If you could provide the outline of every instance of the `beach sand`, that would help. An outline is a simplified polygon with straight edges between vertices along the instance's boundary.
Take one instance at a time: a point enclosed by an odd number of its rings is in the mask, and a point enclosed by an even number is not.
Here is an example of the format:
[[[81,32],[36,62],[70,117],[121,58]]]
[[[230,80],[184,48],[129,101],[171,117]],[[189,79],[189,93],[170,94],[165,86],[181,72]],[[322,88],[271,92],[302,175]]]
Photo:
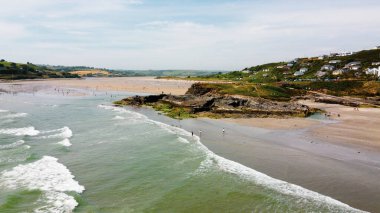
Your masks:
[[[13,88],[15,92],[41,92],[51,94],[57,93],[55,91],[65,92],[66,95],[77,96],[91,95],[97,92],[130,92],[152,94],[160,94],[163,92],[168,94],[179,95],[185,94],[188,89],[195,81],[156,79],[153,77],[121,77],[119,78],[93,78],[71,79],[57,79],[35,80],[24,80],[9,82],[4,82],[0,84],[0,90],[2,84],[14,84]],[[74,90],[69,90],[72,89],[79,89],[82,91]]]
[[[216,120],[201,118],[203,119],[174,120],[149,109],[134,109],[154,119],[173,125],[179,126],[196,134],[202,129],[202,142],[212,151],[219,155],[274,177],[332,197],[356,208],[373,212],[380,212],[380,130],[380,109],[365,108],[354,112],[353,108],[337,105],[308,102],[302,102],[307,105],[323,109],[331,113],[332,117],[324,119],[296,118],[283,119],[271,118],[225,119]],[[14,90],[26,91],[32,89],[33,91],[56,92],[57,87],[64,91],[74,89],[81,89],[76,92],[81,95],[88,95],[96,91],[108,92],[126,91],[140,93],[158,94],[162,92],[176,94],[184,94],[193,82],[173,80],[163,80],[151,78],[93,78],[81,80],[72,79],[33,81],[17,81],[18,86],[13,86]],[[223,127],[226,132],[222,134]]]

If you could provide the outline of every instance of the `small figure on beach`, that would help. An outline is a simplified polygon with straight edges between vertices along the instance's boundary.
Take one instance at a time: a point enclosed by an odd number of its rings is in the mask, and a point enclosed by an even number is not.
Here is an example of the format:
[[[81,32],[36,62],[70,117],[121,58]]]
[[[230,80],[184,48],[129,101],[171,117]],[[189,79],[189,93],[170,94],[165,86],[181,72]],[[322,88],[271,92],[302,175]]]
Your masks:
[[[223,137],[225,134],[225,129],[223,127],[222,131]]]
[[[200,138],[202,134],[202,130],[199,130],[199,136]]]
[[[193,131],[191,132],[192,136],[194,135]]]

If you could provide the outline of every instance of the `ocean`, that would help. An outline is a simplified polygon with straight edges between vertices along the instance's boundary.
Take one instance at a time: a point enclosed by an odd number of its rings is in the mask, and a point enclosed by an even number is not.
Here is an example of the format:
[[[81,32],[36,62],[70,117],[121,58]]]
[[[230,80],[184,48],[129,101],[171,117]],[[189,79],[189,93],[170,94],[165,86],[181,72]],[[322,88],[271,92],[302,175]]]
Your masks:
[[[120,108],[112,106],[112,101],[132,94],[110,97],[110,93],[100,93],[96,96],[87,96],[75,97],[44,94],[29,94],[23,93],[11,94],[1,93],[0,98],[0,212],[103,212],[107,213],[120,212],[361,212],[343,203],[331,198],[290,183],[276,179],[215,154],[202,144],[202,139],[178,127],[169,125],[152,119],[149,115],[132,108]]]

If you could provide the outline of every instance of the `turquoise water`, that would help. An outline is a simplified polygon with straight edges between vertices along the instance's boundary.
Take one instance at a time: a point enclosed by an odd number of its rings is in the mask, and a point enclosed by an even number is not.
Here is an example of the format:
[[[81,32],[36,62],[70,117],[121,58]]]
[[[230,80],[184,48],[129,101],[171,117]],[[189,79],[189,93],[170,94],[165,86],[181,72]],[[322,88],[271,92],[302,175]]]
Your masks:
[[[108,96],[84,97],[60,97],[41,95],[18,94],[17,96],[2,94],[0,100],[0,212],[145,212],[354,212],[358,211],[338,201],[289,183],[274,179],[259,172],[216,155],[203,146],[200,139],[181,129],[158,122],[132,109],[117,108],[110,106],[111,101]]]

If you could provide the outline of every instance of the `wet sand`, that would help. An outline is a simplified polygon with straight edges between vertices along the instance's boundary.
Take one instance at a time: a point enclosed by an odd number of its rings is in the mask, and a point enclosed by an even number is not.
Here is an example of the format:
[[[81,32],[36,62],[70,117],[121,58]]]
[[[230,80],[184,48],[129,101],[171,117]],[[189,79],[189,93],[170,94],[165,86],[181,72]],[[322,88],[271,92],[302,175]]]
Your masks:
[[[241,125],[223,120],[201,119],[193,119],[176,121],[149,110],[139,110],[156,120],[181,127],[199,136],[199,130],[202,130],[201,142],[213,152],[228,159],[235,161],[275,178],[290,182],[331,197],[348,204],[353,207],[372,212],[380,212],[380,180],[380,153],[374,150],[368,150],[364,147],[356,148],[335,144],[312,137],[308,132],[315,127],[293,129],[289,130],[269,129]],[[320,126],[325,126],[323,122],[315,121]],[[224,127],[226,134],[221,133]]]
[[[332,114],[332,119],[318,120],[297,118],[283,119],[268,118],[240,119],[233,120],[229,119],[214,120],[208,119],[192,119],[179,121],[168,118],[148,109],[136,109],[154,119],[173,125],[177,125],[196,134],[202,129],[202,142],[211,150],[219,155],[247,166],[276,178],[302,186],[306,188],[332,197],[356,208],[373,212],[380,212],[380,144],[379,134],[380,114],[380,109],[360,109],[354,112],[353,108],[335,105],[306,102],[305,104],[321,108]],[[56,92],[55,89],[70,90],[78,87],[84,94],[96,91],[125,91],[144,93],[161,93],[161,90],[175,94],[183,94],[193,82],[160,80],[149,78],[95,78],[83,80],[64,80],[26,81],[18,82],[25,91],[33,87],[36,92],[39,88],[45,92]],[[224,127],[226,131],[223,136],[222,132]]]

